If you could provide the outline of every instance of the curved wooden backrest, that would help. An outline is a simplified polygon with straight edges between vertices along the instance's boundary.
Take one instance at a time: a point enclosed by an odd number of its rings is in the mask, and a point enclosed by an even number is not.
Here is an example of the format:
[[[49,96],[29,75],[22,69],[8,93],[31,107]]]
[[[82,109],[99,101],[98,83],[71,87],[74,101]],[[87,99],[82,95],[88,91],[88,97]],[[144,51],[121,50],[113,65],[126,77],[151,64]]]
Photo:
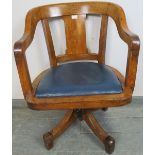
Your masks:
[[[112,17],[117,25],[118,31],[121,37],[121,28],[119,31],[119,24],[121,24],[120,20],[124,20],[124,24],[126,28],[127,27],[124,13],[121,7],[115,4],[106,2],[80,2],[76,3],[71,3],[59,4],[49,5],[38,7],[33,9],[28,12],[26,20],[27,28],[28,29],[24,31],[31,31],[31,35],[33,36],[34,34],[32,30],[36,27],[37,24],[41,19],[43,27],[47,45],[49,56],[51,66],[57,66],[57,63],[66,61],[71,60],[80,60],[85,59],[92,60],[96,60],[100,63],[104,63],[105,61],[106,36],[107,30],[108,16]],[[90,53],[86,45],[86,38],[85,21],[88,14],[102,15],[101,16],[101,25],[99,43],[99,49],[98,54]],[[60,17],[64,20],[66,37],[66,47],[67,47],[65,55],[57,56],[55,54],[54,46],[53,44],[52,37],[48,20],[49,18],[53,18],[56,17]]]

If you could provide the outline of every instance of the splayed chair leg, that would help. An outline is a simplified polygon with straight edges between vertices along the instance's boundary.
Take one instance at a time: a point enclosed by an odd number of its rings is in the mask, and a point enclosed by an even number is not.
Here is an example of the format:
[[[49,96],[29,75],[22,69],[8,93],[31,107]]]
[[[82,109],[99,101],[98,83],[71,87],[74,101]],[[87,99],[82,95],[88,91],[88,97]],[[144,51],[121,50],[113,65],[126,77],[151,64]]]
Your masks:
[[[53,146],[53,142],[55,138],[56,138],[64,132],[72,123],[75,119],[75,116],[73,110],[71,110],[67,112],[66,113],[60,122],[50,131],[44,134],[43,137],[44,142],[45,146],[48,150],[52,148]]]
[[[110,154],[114,152],[115,145],[115,141],[114,138],[108,135],[107,134],[97,121],[92,113],[88,112],[86,112],[83,118],[87,124],[98,138],[104,143],[105,147],[105,151]]]

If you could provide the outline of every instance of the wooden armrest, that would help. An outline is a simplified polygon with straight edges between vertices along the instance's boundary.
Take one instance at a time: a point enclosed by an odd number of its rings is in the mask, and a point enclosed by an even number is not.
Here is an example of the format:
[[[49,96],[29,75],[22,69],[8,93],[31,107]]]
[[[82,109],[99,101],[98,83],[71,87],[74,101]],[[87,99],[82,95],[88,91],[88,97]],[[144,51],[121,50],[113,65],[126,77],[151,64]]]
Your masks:
[[[125,87],[128,88],[133,92],[135,84],[136,75],[137,69],[138,60],[140,45],[140,40],[138,36],[131,32],[128,28],[125,16],[123,9],[119,8],[119,11],[118,18],[116,18],[114,19],[116,23],[117,29],[120,37],[126,44],[127,42],[128,48],[128,55],[126,71],[125,82]]]
[[[31,95],[33,94],[33,90],[30,76],[29,72],[26,58],[25,53],[26,50],[31,43],[33,39],[37,23],[38,23],[38,19],[35,16],[35,14],[33,10],[29,11],[26,17],[25,25],[25,29],[24,34],[20,40],[16,42],[15,41],[14,47],[14,51],[15,59],[18,71],[21,84],[23,92],[25,98],[26,100],[26,97]]]
[[[24,52],[22,53],[24,53],[32,41],[33,39],[30,34],[26,33],[25,33],[20,40],[16,41],[14,45],[14,53]]]
[[[128,28],[126,24],[121,26],[118,28],[118,31],[121,39],[128,44],[129,49],[136,52],[136,51],[139,52],[140,42],[139,37],[135,34],[131,32]]]
[[[138,36],[136,35],[135,35],[129,31],[126,31],[126,33],[128,36],[128,41],[127,39],[128,47],[128,54],[127,63],[126,70],[125,83],[125,87],[130,89],[131,91],[132,92],[133,92],[135,84],[137,69],[138,60],[140,45],[140,41]]]
[[[15,51],[14,54],[15,55],[15,59],[19,75],[21,86],[22,86],[23,94],[25,98],[25,100],[27,96],[32,94],[33,90],[32,87],[31,80],[27,64],[25,53],[21,52],[22,51],[18,52]]]
[[[33,39],[36,27],[37,24],[40,19],[38,18],[40,18],[37,13],[38,10],[37,9],[33,9],[29,11],[26,16],[25,24],[25,28],[24,33],[21,39],[17,41],[14,45],[14,50],[15,54],[17,52],[25,52],[27,48],[31,43]]]

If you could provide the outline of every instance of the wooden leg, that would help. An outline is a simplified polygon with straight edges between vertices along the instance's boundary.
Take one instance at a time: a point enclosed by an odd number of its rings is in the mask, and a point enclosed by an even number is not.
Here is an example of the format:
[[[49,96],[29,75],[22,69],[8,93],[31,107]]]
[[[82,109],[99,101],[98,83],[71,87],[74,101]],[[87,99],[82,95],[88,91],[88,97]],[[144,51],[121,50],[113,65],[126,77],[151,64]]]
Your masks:
[[[97,121],[92,113],[88,112],[86,112],[83,118],[87,124],[98,138],[104,143],[105,147],[105,151],[110,154],[113,153],[115,146],[115,142],[114,138],[108,135],[107,134]]]
[[[68,113],[67,111],[63,118],[51,131],[44,134],[43,137],[44,142],[45,146],[48,150],[52,148],[53,146],[53,140],[63,133],[71,124],[75,119],[76,118],[74,114],[73,110],[69,110]]]

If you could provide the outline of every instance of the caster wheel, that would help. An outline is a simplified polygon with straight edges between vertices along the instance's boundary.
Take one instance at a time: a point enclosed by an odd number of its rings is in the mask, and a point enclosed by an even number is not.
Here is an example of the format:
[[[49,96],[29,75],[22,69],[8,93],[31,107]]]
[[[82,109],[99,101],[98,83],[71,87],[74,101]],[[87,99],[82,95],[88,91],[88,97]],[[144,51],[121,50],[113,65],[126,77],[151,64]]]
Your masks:
[[[53,147],[53,137],[52,133],[48,132],[44,134],[43,137],[44,143],[46,148],[49,150]]]
[[[109,109],[107,108],[102,108],[103,111],[107,111]]]
[[[105,145],[105,150],[108,154],[112,154],[114,151],[115,145],[115,141],[113,137],[109,136],[105,139],[104,143]]]

